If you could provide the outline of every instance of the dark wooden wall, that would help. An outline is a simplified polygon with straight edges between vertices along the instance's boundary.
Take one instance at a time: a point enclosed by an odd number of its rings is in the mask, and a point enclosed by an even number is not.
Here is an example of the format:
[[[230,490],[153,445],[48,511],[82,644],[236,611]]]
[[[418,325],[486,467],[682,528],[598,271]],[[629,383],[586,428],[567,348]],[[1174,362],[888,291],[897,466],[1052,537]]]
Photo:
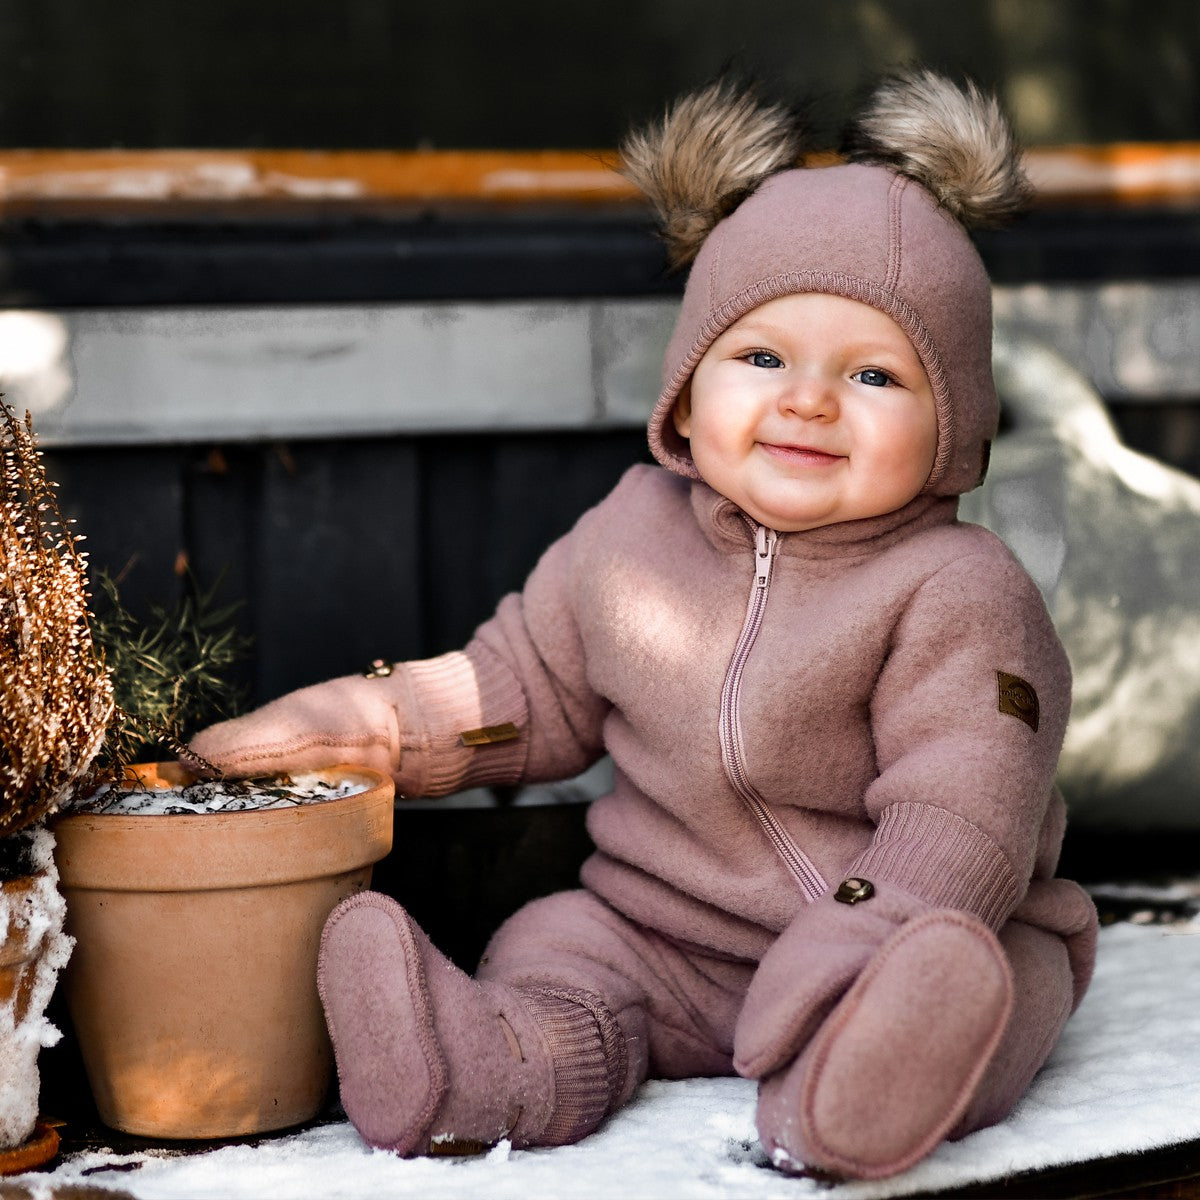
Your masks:
[[[47,470],[59,481],[63,508],[85,536],[92,568],[123,576],[121,595],[135,611],[171,602],[187,584],[178,571],[185,561],[202,586],[224,575],[220,597],[243,604],[237,623],[256,643],[245,673],[255,703],[295,687],[362,668],[377,656],[400,659],[428,656],[461,646],[504,593],[520,586],[542,551],[609,490],[629,464],[648,458],[641,430],[608,433],[385,438],[277,445],[62,449],[46,453]]]

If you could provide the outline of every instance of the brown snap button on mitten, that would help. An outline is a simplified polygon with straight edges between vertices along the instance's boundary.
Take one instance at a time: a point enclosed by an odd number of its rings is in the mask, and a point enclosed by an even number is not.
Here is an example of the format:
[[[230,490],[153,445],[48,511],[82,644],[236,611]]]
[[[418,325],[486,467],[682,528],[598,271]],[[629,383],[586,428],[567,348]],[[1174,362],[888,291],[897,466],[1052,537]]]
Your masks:
[[[837,901],[847,904],[854,904],[871,898],[874,894],[874,886],[869,880],[854,877],[844,880],[839,886],[834,897]]]

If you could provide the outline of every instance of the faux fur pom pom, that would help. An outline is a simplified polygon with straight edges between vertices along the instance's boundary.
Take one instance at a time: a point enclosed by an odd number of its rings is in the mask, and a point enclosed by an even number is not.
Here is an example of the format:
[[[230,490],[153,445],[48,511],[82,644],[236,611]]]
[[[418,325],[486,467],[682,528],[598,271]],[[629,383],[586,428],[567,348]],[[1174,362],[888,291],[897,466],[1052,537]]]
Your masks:
[[[660,122],[628,136],[621,148],[623,174],[639,187],[656,207],[663,224],[662,234],[672,267],[683,267],[694,258],[711,229],[769,176],[797,164],[803,146],[796,116],[783,106],[761,103],[749,92],[720,81],[675,102]]]
[[[1001,225],[1026,207],[1033,191],[1022,169],[1012,130],[994,97],[984,94],[970,81],[962,88],[931,70],[921,70],[897,76],[881,85],[849,133],[847,151],[851,160],[885,165],[916,180],[929,190],[949,212],[970,229]]]

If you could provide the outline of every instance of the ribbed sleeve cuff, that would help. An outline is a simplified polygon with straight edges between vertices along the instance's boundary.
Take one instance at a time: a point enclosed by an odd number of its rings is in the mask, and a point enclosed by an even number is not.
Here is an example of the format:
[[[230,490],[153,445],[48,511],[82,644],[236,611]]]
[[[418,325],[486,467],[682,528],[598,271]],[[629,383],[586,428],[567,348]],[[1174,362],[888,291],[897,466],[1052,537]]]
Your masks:
[[[905,803],[891,805],[883,811],[873,842],[853,864],[846,877],[890,882],[933,906],[958,909],[972,913],[996,931],[1005,922],[1021,896],[1018,881],[1006,856],[989,836],[964,818],[933,805]]]
[[[480,784],[513,782],[521,776],[527,752],[526,705],[519,683],[500,659],[475,643],[466,650],[406,664],[416,720],[404,741],[399,780],[400,789],[412,795],[436,796]]]
[[[524,772],[529,746],[527,701],[519,681],[507,664],[480,642],[474,640],[464,651],[473,664],[480,712],[479,728],[504,731],[498,740],[476,746],[460,785],[466,787],[488,784],[507,784],[517,782]],[[516,736],[509,736],[510,730],[505,727],[515,727]]]

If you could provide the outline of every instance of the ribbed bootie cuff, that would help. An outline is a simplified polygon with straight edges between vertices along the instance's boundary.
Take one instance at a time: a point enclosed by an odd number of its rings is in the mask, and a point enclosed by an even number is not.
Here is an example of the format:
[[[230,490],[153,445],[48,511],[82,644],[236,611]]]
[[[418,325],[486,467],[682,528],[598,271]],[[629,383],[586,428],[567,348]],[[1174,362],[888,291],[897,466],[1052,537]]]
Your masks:
[[[549,1123],[537,1139],[538,1145],[562,1145],[576,1142],[594,1130],[610,1111],[625,1082],[627,1056],[623,1037],[614,1017],[599,998],[580,989],[548,988],[518,988],[548,1046],[553,1066],[555,1096]]]

